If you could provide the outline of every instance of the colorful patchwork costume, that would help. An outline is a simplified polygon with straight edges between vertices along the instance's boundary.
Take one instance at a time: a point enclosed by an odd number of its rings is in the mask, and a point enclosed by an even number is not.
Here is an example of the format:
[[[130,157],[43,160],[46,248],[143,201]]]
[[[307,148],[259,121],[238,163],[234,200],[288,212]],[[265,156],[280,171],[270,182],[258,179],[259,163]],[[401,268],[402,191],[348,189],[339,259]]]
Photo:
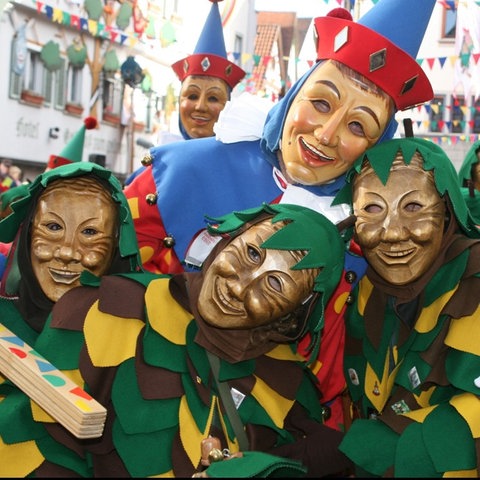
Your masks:
[[[386,142],[367,151],[353,168],[349,181],[361,168],[363,158],[367,157],[375,174],[385,185],[393,159],[401,148],[406,164],[417,150],[423,158],[423,170],[433,172],[436,190],[446,203],[447,212],[440,254],[419,278],[404,285],[392,285],[369,267],[366,274],[353,293],[355,301],[349,308],[346,315],[347,337],[344,367],[350,393],[359,419],[355,419],[340,448],[360,467],[358,474],[366,473],[389,477],[478,477],[480,464],[480,376],[480,310],[479,303],[480,281],[480,235],[462,197],[455,169],[446,154],[432,142],[420,139],[407,138]],[[340,201],[347,201],[348,193]]]

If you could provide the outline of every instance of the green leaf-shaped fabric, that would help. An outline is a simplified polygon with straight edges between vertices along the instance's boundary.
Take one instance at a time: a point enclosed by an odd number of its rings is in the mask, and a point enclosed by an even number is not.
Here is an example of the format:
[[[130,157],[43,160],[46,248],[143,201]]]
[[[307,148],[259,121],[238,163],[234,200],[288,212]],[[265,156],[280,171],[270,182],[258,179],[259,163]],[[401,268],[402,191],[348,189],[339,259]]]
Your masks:
[[[41,59],[47,69],[52,72],[58,70],[62,64],[62,60],[60,54],[60,49],[59,44],[53,41],[48,41],[43,47],[41,51]]]
[[[87,12],[88,18],[94,20],[98,21],[100,18],[102,14],[103,10],[103,4],[101,0],[85,0],[84,5],[85,9]]]

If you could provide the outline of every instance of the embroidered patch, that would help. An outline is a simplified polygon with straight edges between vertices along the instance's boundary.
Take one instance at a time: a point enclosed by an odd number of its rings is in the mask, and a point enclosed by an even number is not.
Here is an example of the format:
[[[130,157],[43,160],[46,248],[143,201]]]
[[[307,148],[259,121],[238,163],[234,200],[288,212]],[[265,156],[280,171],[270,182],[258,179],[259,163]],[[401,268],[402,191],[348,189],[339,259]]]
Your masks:
[[[391,405],[392,410],[398,415],[399,414],[410,412],[410,409],[404,400],[401,400],[395,403],[396,404]]]

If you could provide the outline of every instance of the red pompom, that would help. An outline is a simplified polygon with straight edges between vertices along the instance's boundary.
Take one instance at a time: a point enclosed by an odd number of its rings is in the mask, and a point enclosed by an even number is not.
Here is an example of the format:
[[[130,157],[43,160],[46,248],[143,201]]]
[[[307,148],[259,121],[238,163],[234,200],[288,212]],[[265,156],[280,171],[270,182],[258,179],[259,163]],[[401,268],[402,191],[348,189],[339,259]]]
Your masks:
[[[332,10],[325,16],[330,17],[342,18],[348,20],[353,21],[353,17],[352,16],[348,10],[344,8],[336,8]]]
[[[96,128],[97,124],[97,121],[95,117],[88,117],[84,119],[84,122],[86,129],[92,129]]]

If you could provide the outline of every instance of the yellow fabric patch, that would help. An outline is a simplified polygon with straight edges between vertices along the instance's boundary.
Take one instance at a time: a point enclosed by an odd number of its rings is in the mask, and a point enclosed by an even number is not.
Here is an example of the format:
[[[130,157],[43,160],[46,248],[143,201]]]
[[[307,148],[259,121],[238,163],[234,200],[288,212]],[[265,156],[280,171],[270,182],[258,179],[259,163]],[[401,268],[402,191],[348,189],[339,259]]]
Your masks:
[[[133,197],[135,198],[131,198],[127,199],[128,203],[132,216],[134,220],[139,218],[140,217],[139,210],[139,206],[138,197]]]
[[[389,362],[385,361],[384,364],[384,369],[382,379],[379,379],[369,364],[367,363],[365,381],[365,393],[375,408],[378,412],[382,411],[388,398],[389,398],[395,377],[396,377],[396,373],[401,363],[395,366],[389,377],[388,373],[389,367]],[[396,361],[397,356],[395,348],[394,352]],[[389,356],[389,349],[387,352],[387,359]]]
[[[188,325],[192,320],[192,315],[180,306],[172,297],[168,287],[169,281],[168,277],[151,281],[147,288],[145,296],[147,312],[150,323],[153,329],[169,341],[177,345],[186,345],[186,330]]]
[[[345,292],[341,294],[335,299],[335,300],[333,308],[335,312],[335,313],[339,314],[345,305],[349,296],[349,292]]]
[[[430,306],[423,308],[421,313],[415,325],[414,329],[420,333],[427,333],[431,331],[437,324],[440,314],[446,304],[454,294],[458,287],[458,284],[455,288],[448,292],[447,292],[434,301]]]
[[[449,402],[467,422],[474,438],[480,438],[480,399],[472,393],[462,393],[464,394],[457,395],[451,398]]]
[[[373,289],[372,283],[365,277],[363,277],[359,284],[359,289],[357,305],[358,310],[359,314],[363,316],[366,304],[370,296]]]
[[[443,474],[443,478],[478,478],[478,473],[477,469],[473,469],[471,470],[466,470],[454,471],[446,472]]]
[[[143,264],[144,264],[150,260],[153,256],[154,255],[154,251],[152,247],[148,246],[144,246],[140,248],[140,255],[142,263]]]
[[[90,357],[93,363],[96,367],[108,367],[117,366],[127,359],[134,357],[136,350],[137,339],[140,332],[144,326],[144,322],[138,319],[130,318],[132,319],[122,318],[98,311],[98,301],[92,305],[86,317],[84,327],[84,332],[87,349]]]
[[[402,415],[422,424],[425,419],[436,407],[436,405],[425,408],[422,408],[414,410],[410,412],[404,413]]]
[[[4,443],[0,436],[0,477],[4,478],[25,477],[41,465],[44,460],[44,458],[37,447],[35,441],[30,441],[8,445]]]
[[[35,402],[32,400],[30,400],[30,403],[32,415],[33,419],[37,422],[52,423],[57,423],[57,421]]]
[[[429,407],[430,405],[430,400],[431,396],[436,389],[436,386],[433,386],[428,389],[424,391],[419,395],[414,395],[415,398],[418,404],[423,408]]]
[[[289,345],[284,344],[280,344],[267,353],[265,355],[269,357],[277,360],[292,361],[305,361],[303,356],[292,351]]]
[[[256,381],[252,391],[252,395],[265,409],[267,413],[278,428],[283,428],[284,424],[284,420],[289,411],[292,407],[294,401],[281,396],[258,377],[255,377]]]
[[[480,344],[479,340],[480,336],[480,324],[479,320],[480,310],[480,304],[476,311],[472,315],[463,317],[456,319],[452,319],[450,325],[448,333],[445,340],[445,344],[455,349],[476,355],[480,355]]]
[[[201,459],[201,442],[208,436],[213,416],[216,401],[216,397],[213,397],[208,418],[206,425],[205,431],[201,432],[198,428],[194,417],[190,411],[186,397],[182,396],[179,409],[179,425],[181,442],[192,464],[196,467],[199,463]]]

